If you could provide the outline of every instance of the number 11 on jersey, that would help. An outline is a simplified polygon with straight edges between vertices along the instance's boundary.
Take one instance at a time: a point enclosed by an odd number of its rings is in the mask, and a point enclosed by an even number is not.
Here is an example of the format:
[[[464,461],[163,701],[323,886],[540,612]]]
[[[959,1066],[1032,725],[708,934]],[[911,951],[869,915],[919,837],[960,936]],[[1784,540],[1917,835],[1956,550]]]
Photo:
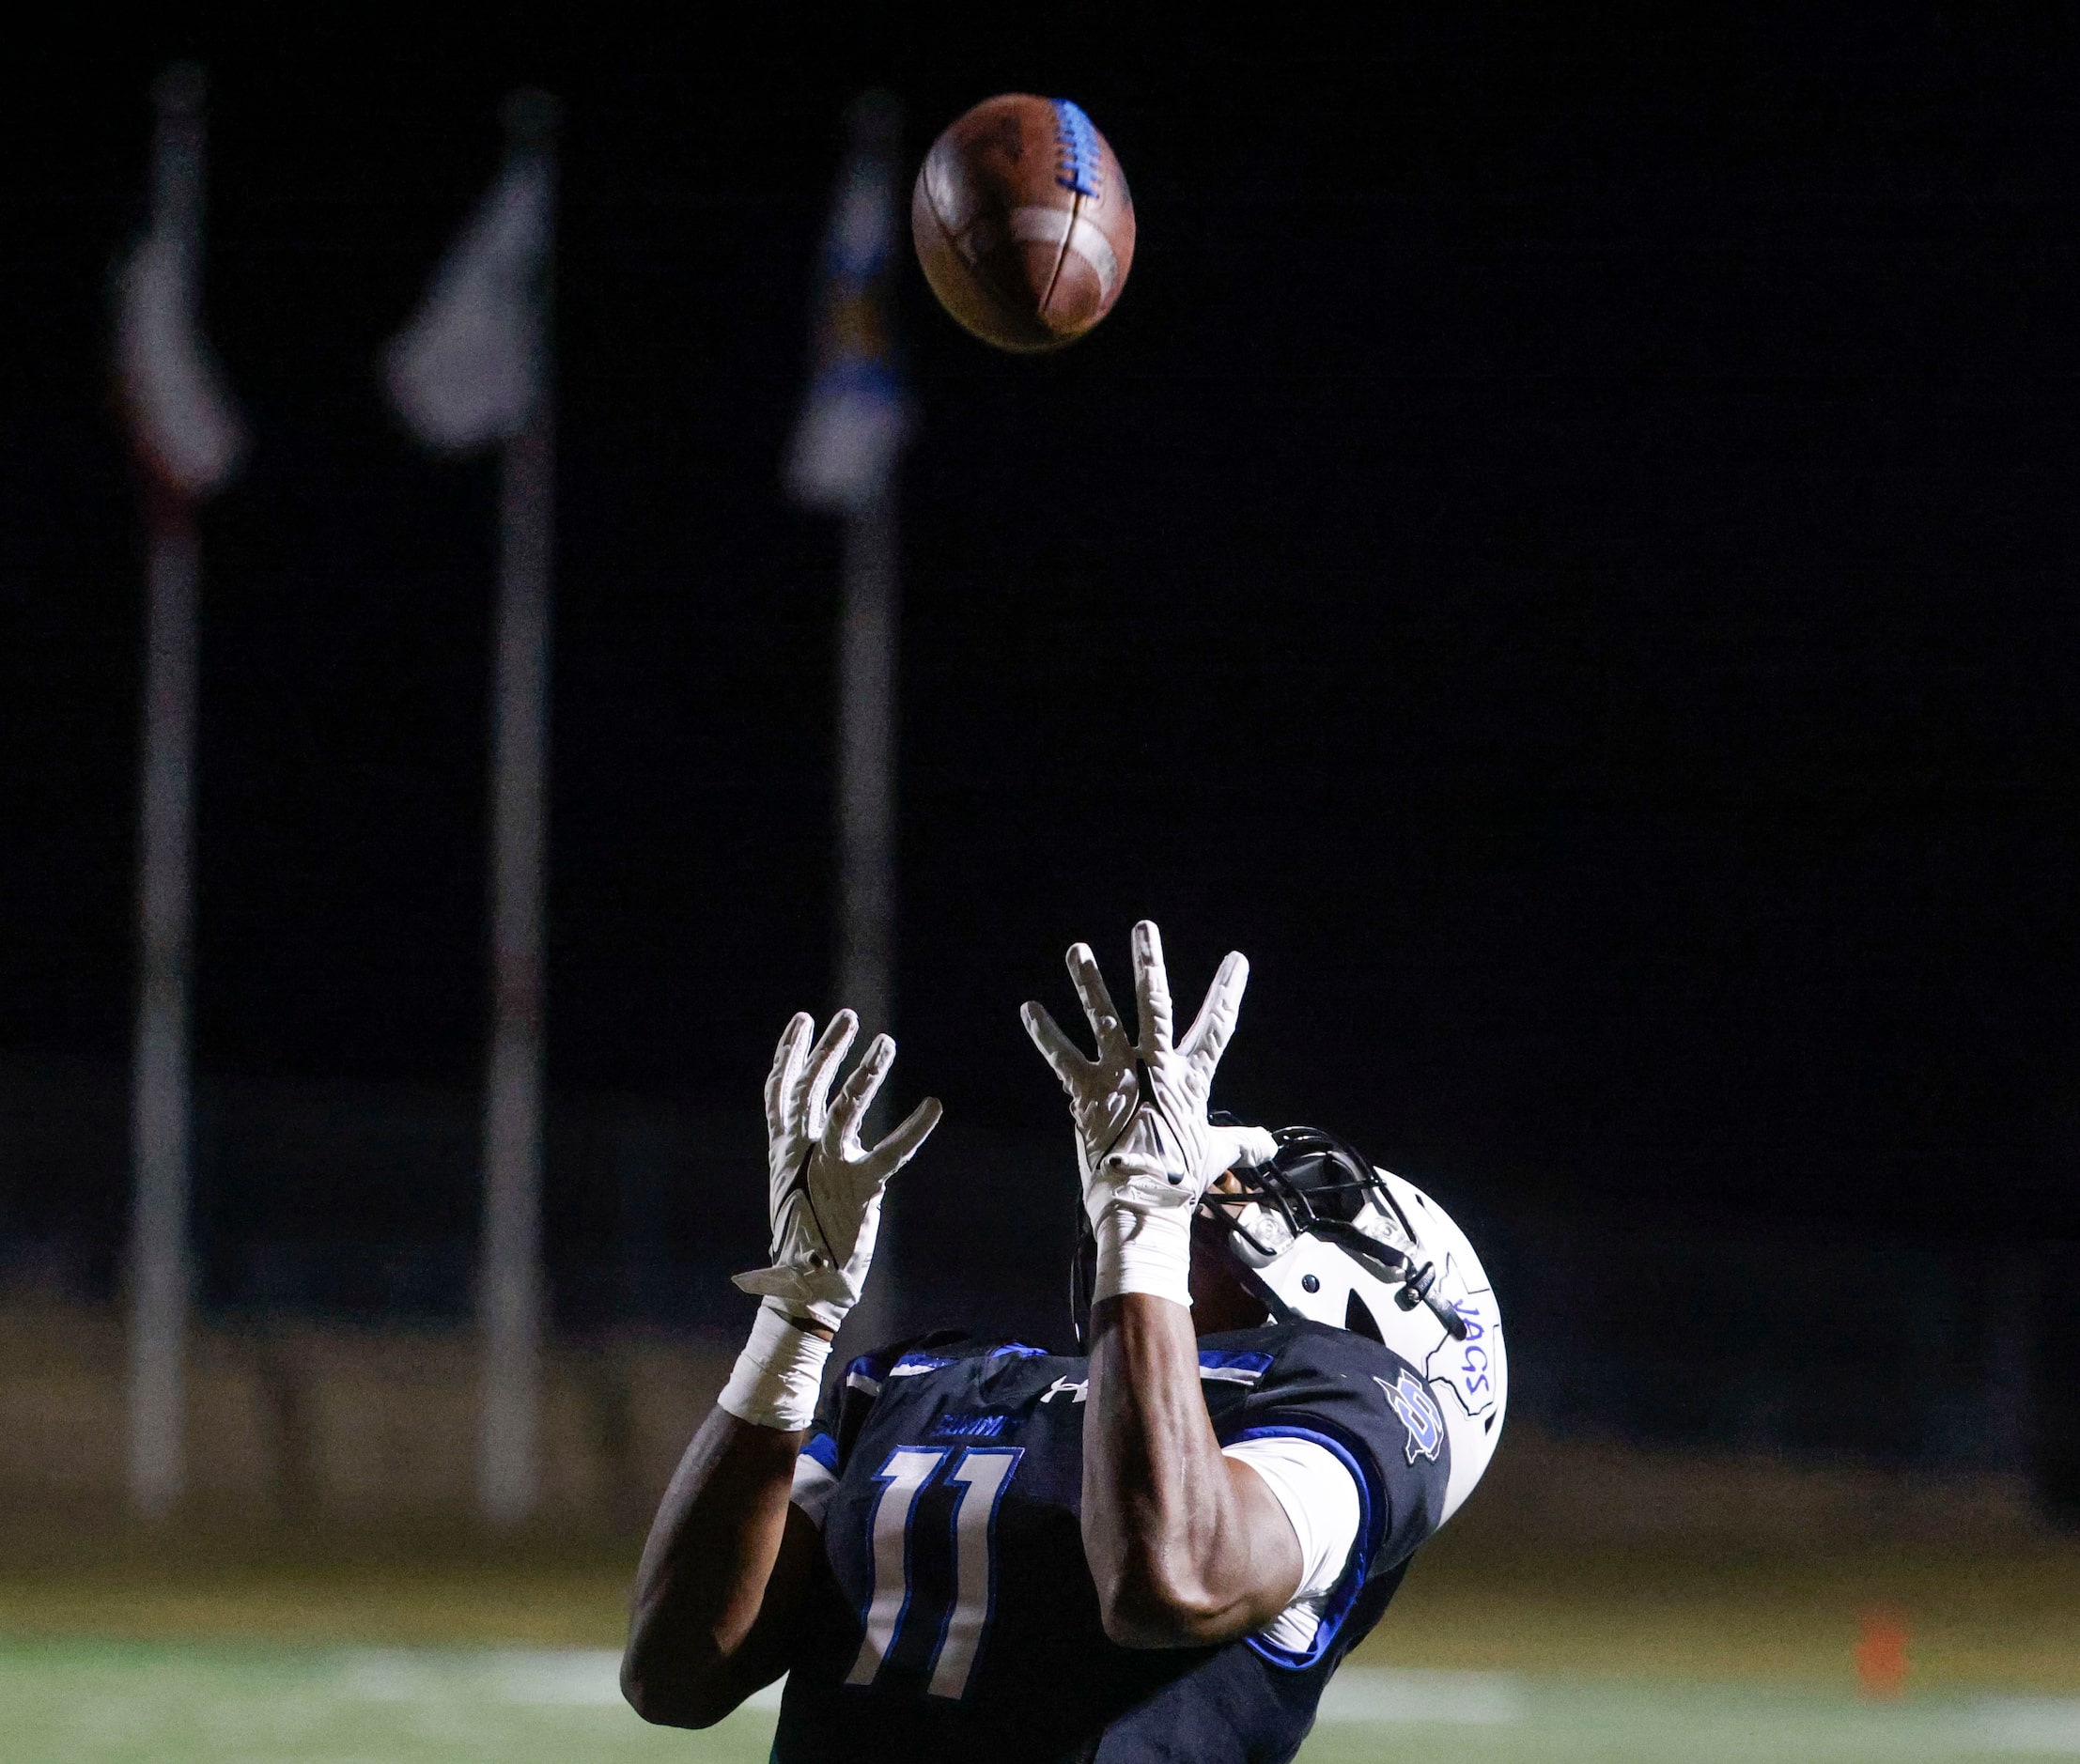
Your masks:
[[[935,1645],[927,1691],[934,1695],[956,1699],[964,1691],[993,1607],[995,1518],[1023,1447],[975,1447],[966,1449],[944,1480],[957,1489],[953,1523],[955,1598]],[[893,1451],[874,1478],[881,1483],[871,1526],[872,1586],[861,1645],[846,1683],[864,1686],[874,1680],[909,1615],[913,1590],[909,1570],[910,1529],[920,1493],[949,1454],[945,1449],[901,1447]]]

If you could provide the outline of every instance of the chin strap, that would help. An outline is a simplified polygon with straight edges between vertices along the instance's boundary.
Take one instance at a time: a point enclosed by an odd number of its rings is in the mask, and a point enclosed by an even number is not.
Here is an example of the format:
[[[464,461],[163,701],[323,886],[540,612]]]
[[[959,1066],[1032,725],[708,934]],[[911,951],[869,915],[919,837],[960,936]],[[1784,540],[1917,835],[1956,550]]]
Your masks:
[[[1436,1290],[1437,1270],[1434,1262],[1418,1262],[1391,1246],[1382,1245],[1345,1222],[1319,1219],[1310,1228],[1312,1233],[1329,1239],[1387,1280],[1401,1282],[1394,1300],[1401,1310],[1411,1311],[1420,1304],[1425,1306],[1451,1338],[1464,1341],[1470,1331],[1464,1318]]]
[[[1436,1291],[1437,1270],[1434,1262],[1420,1263],[1344,1222],[1316,1217],[1307,1228],[1307,1233],[1331,1241],[1384,1281],[1400,1283],[1394,1301],[1405,1312],[1422,1304],[1454,1340],[1467,1339],[1468,1325],[1454,1307]],[[1265,1302],[1274,1321],[1284,1324],[1301,1320],[1298,1314],[1274,1292],[1256,1269],[1231,1248],[1229,1252],[1250,1289]],[[1204,1213],[1219,1225],[1229,1245],[1238,1238],[1251,1242],[1242,1225],[1219,1206],[1206,1208]]]
[[[1237,1263],[1241,1269],[1247,1288],[1265,1305],[1271,1322],[1280,1324],[1291,1324],[1304,1320],[1288,1305],[1263,1280],[1258,1273],[1240,1261],[1238,1257]]]

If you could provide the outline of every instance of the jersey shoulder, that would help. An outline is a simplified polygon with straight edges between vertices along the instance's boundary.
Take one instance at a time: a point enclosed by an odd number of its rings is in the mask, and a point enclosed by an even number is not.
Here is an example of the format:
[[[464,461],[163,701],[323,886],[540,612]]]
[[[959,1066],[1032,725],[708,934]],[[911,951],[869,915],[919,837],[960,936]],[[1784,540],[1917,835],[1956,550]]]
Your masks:
[[[1360,1541],[1368,1575],[1380,1573],[1405,1560],[1440,1524],[1450,1468],[1448,1437],[1437,1401],[1419,1371],[1387,1347],[1363,1336],[1305,1320],[1204,1338],[1201,1343],[1202,1370],[1219,1437],[1225,1446],[1258,1437],[1284,1435],[1312,1439],[1342,1460],[1358,1482],[1364,1512]],[[1221,1401],[1215,1393],[1232,1380],[1232,1395]]]
[[[911,1383],[968,1361],[986,1359],[1036,1359],[1048,1357],[1045,1349],[1003,1337],[979,1336],[966,1330],[941,1329],[903,1338],[852,1358],[824,1392],[805,1451],[834,1473],[841,1471],[868,1419],[885,1400],[918,1387]]]

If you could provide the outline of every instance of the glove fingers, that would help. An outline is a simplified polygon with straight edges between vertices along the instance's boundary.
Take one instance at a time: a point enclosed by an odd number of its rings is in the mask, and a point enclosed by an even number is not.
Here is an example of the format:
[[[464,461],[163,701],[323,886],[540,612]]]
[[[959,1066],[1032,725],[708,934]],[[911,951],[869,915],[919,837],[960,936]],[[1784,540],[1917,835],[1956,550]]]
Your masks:
[[[1020,1010],[1021,1020],[1037,1049],[1072,1096],[1077,1092],[1076,1079],[1090,1064],[1041,1004],[1029,1000]]]
[[[1219,1163],[1214,1175],[1240,1168],[1253,1168],[1273,1162],[1278,1151],[1278,1141],[1271,1132],[1260,1126],[1216,1127],[1210,1129],[1211,1161]]]
[[[834,1074],[843,1061],[858,1030],[858,1016],[850,1009],[842,1009],[835,1014],[810,1053],[796,1087],[800,1102],[797,1119],[812,1138],[820,1135],[827,1098]]]
[[[1068,950],[1065,960],[1072,982],[1095,1035],[1098,1064],[1124,1063],[1131,1055],[1131,1046],[1090,946],[1079,941]]]
[[[1172,1010],[1159,931],[1153,921],[1144,920],[1133,927],[1132,949],[1141,1040],[1138,1046],[1145,1059],[1172,1049]]]
[[[784,1107],[789,1089],[799,1072],[802,1056],[814,1029],[814,1020],[805,1013],[798,1013],[790,1021],[780,1038],[765,1089],[765,1106],[769,1137],[777,1141],[784,1130]]]
[[[1226,1171],[1258,1166],[1271,1161],[1277,1151],[1276,1140],[1269,1132],[1259,1127],[1210,1127],[1205,1156],[1202,1172],[1203,1184],[1209,1185]]]
[[[848,1151],[857,1149],[859,1129],[892,1064],[896,1048],[893,1039],[884,1032],[875,1036],[859,1063],[841,1088],[830,1108],[826,1138],[834,1128],[839,1147]]]
[[[880,1180],[884,1183],[911,1159],[935,1129],[942,1116],[942,1106],[938,1099],[928,1097],[920,1103],[910,1115],[877,1144],[870,1155],[871,1162],[877,1166],[887,1165]]]
[[[1224,960],[1193,1023],[1179,1049],[1203,1079],[1210,1081],[1234,1027],[1250,972],[1248,960],[1239,952],[1232,952]]]

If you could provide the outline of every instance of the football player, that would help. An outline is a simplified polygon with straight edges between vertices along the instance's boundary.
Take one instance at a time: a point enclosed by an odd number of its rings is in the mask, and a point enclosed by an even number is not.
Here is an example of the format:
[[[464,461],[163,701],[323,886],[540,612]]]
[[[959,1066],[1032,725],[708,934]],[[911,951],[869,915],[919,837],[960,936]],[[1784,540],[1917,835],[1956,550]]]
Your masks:
[[[825,1106],[857,1025],[844,1011],[815,1042],[808,1016],[789,1024],[768,1083],[772,1266],[737,1279],[763,1299],[749,1344],[673,1478],[640,1565],[622,1685],[645,1720],[701,1727],[785,1672],[776,1760],[1277,1760],[1297,1751],[1329,1674],[1379,1618],[1416,1550],[1461,1504],[1493,1454],[1507,1400],[1501,1327],[1476,1255],[1443,1210],[1326,1132],[1244,1128],[1208,1114],[1209,1088],[1242,998],[1248,963],[1231,953],[1180,1040],[1155,925],[1133,933],[1138,1038],[1130,1040],[1087,945],[1067,959],[1096,1043],[1088,1059],[1035,1003],[1022,1016],[1069,1097],[1082,1191],[1081,1241],[1072,1282],[1084,1356],[1057,1356],[1015,1341],[929,1335],[855,1360],[817,1404],[830,1339],[862,1289],[887,1182],[922,1146],[940,1114],[930,1099],[871,1151],[858,1127],[894,1055],[884,1034]]]

